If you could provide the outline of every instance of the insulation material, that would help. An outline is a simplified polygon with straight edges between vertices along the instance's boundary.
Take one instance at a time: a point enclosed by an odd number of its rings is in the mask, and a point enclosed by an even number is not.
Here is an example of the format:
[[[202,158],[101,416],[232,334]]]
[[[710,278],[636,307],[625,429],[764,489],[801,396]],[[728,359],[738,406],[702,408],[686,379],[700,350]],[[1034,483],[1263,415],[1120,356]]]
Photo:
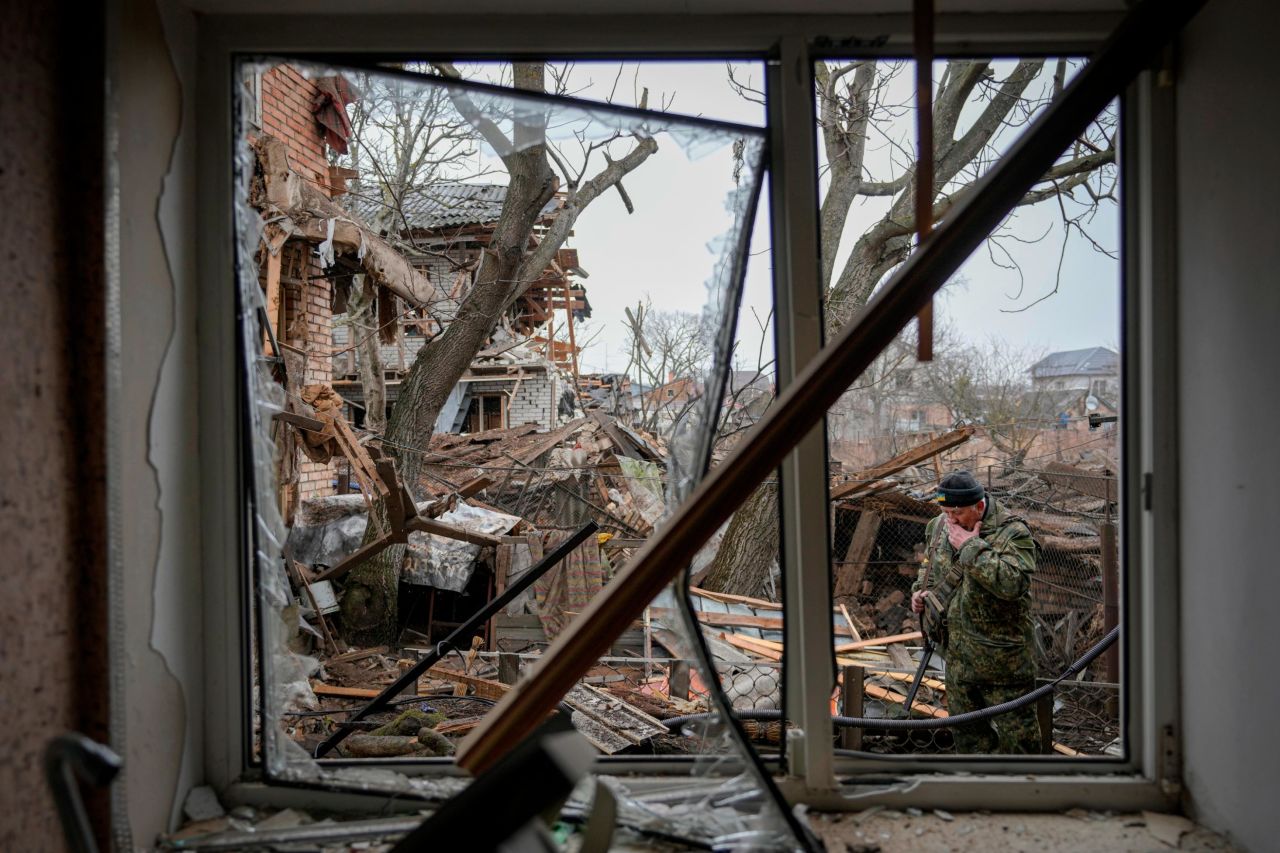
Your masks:
[[[625,482],[632,499],[644,520],[654,527],[666,514],[666,506],[662,492],[662,469],[656,462],[645,461],[619,455],[617,459],[622,472],[628,478]]]
[[[437,535],[417,532],[409,534],[402,579],[407,582],[454,592],[462,592],[471,578],[481,546]],[[456,508],[438,517],[438,521],[476,532],[495,536],[507,533],[520,522],[520,518],[469,505],[460,500]]]

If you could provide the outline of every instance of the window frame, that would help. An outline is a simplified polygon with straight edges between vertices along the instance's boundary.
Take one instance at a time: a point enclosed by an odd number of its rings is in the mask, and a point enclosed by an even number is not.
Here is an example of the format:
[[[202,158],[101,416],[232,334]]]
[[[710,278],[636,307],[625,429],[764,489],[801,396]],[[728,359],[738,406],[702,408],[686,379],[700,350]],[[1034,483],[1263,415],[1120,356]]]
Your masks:
[[[822,299],[817,274],[816,127],[813,120],[812,62],[827,55],[901,55],[909,50],[912,23],[906,15],[576,16],[571,27],[555,16],[346,15],[341,29],[324,13],[295,16],[205,15],[198,21],[199,219],[199,333],[204,343],[200,368],[201,459],[205,596],[205,763],[211,782],[223,787],[252,777],[251,652],[245,601],[252,591],[241,465],[243,434],[236,345],[231,195],[234,61],[240,54],[278,54],[341,62],[381,57],[667,59],[766,59],[771,147],[770,182],[780,391],[819,348]],[[1158,490],[1154,472],[1171,472],[1176,459],[1175,332],[1172,300],[1155,298],[1173,282],[1173,154],[1158,142],[1172,133],[1172,89],[1148,73],[1130,88],[1122,102],[1123,357],[1125,428],[1123,432],[1123,572],[1122,711],[1131,751],[1125,760],[1009,759],[876,760],[836,758],[826,736],[827,692],[833,676],[827,515],[825,425],[804,439],[779,471],[787,651],[783,690],[787,715],[800,730],[824,734],[789,739],[783,788],[792,800],[830,808],[861,808],[874,803],[964,807],[1059,808],[1081,803],[1109,809],[1165,806],[1178,792],[1177,658],[1155,650],[1177,648],[1177,498],[1173,489]],[[1121,16],[1100,14],[939,15],[936,27],[938,56],[1051,55],[1087,53],[1101,42]],[[662,772],[666,761],[602,764],[604,771]],[[857,776],[889,771],[900,782],[859,784]],[[250,786],[241,792],[280,803],[283,792]],[[315,789],[295,791],[304,803],[319,796]]]

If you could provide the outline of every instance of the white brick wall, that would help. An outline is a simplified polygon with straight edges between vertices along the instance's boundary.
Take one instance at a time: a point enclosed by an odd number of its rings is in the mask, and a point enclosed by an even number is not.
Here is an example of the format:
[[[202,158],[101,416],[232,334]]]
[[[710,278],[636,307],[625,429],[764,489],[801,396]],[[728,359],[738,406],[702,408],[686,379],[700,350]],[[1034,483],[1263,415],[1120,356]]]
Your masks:
[[[508,393],[515,389],[515,396],[508,398],[507,419],[508,426],[513,427],[528,423],[535,423],[543,430],[548,430],[558,425],[556,414],[557,377],[553,374],[549,379],[545,373],[522,379],[517,389],[515,380],[476,382],[470,383],[470,389],[473,395],[486,394]]]

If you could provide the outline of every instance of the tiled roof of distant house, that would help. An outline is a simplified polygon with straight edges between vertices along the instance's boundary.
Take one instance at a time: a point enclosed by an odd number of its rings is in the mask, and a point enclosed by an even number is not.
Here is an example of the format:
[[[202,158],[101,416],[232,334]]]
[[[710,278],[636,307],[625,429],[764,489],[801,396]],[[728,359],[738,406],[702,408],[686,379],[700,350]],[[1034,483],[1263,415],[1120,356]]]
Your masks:
[[[412,229],[428,231],[443,228],[496,222],[500,215],[508,190],[507,186],[494,184],[468,184],[456,182],[439,182],[412,189],[406,193],[401,205],[405,218]],[[372,199],[377,197],[377,191],[371,187],[362,191],[363,198],[355,200],[357,212],[366,219],[371,219],[381,205]],[[552,198],[541,211],[546,216],[559,206],[559,199]]]

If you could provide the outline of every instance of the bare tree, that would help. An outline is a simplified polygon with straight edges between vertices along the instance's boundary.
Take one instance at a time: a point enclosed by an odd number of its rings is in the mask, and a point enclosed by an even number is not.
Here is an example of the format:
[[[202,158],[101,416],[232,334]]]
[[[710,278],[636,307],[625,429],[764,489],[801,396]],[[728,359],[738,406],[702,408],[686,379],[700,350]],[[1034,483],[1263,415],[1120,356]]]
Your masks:
[[[565,152],[548,143],[545,127],[517,121],[509,135],[475,105],[464,90],[449,91],[450,106],[498,153],[508,175],[507,193],[482,263],[473,273],[469,288],[445,329],[422,348],[401,384],[399,395],[390,412],[384,444],[397,463],[402,478],[415,495],[419,494],[424,457],[415,450],[428,443],[441,407],[477,352],[486,344],[500,320],[532,282],[540,278],[588,205],[643,163],[659,147],[653,137],[618,133],[601,142],[579,136],[580,162],[572,166]],[[344,623],[354,642],[369,645],[393,641],[398,620],[397,607],[398,577],[405,548],[396,544],[350,573],[343,603]],[[538,92],[546,91],[544,63],[516,63],[511,71],[515,88]],[[559,190],[564,192],[563,202],[551,224],[532,239],[545,206]],[[461,76],[454,66],[439,63],[438,72],[451,77]],[[592,172],[592,160],[604,160],[603,166]]]
[[[913,136],[912,88],[894,83],[910,66],[903,62],[868,59],[845,62],[821,61],[815,67],[819,126],[826,192],[820,211],[821,270],[825,288],[825,324],[830,337],[861,309],[886,276],[906,259],[913,247],[916,158]],[[1030,59],[1007,66],[986,60],[953,60],[946,64],[936,84],[933,108],[934,152],[933,221],[941,222],[999,156],[1002,148],[1063,88],[1071,67],[1067,60]],[[1098,251],[1111,252],[1087,234],[1086,226],[1101,204],[1116,201],[1115,114],[1108,109],[1020,202],[1021,206],[1050,202],[1062,213],[1062,252],[1072,235],[1082,238]],[[774,555],[763,560],[755,550],[731,547],[736,539],[776,541],[778,514],[774,490],[764,490],[741,507],[732,520],[709,577],[724,578],[729,585],[709,588],[752,596],[762,590]],[[1023,239],[1007,224],[987,240],[995,262],[1017,269],[1006,242]],[[853,213],[873,204],[887,204],[887,212],[848,243],[846,235]],[[742,96],[757,100],[763,95],[729,65],[729,82]]]
[[[1044,429],[1054,423],[1053,395],[1029,382],[1029,367],[1044,354],[1029,348],[1020,348],[993,338],[984,346],[970,346],[942,354],[921,371],[934,399],[948,407],[955,423],[980,426],[993,445],[1007,456],[1011,465],[1021,464],[1031,447]]]
[[[633,309],[627,308],[628,361],[623,373],[635,376],[645,388],[640,397],[639,425],[651,431],[658,431],[678,420],[692,400],[691,396],[697,393],[710,356],[709,340],[702,319],[694,313],[675,311],[654,311],[648,297]]]
[[[819,62],[816,67],[820,126],[828,187],[820,212],[822,274],[827,286],[827,333],[833,333],[861,308],[884,277],[909,256],[914,230],[915,156],[910,102],[893,94],[906,88],[892,85],[907,64],[868,60],[843,63]],[[939,223],[999,157],[1002,149],[1063,87],[1070,68],[1067,60],[1057,60],[1050,70],[1043,59],[1017,61],[1001,78],[995,63],[985,60],[948,61],[936,86],[933,115],[934,145],[933,220]],[[1085,232],[1084,225],[1104,200],[1115,201],[1115,115],[1109,111],[1102,114],[1019,204],[1025,206],[1051,201],[1062,211],[1064,241],[1074,234],[1084,236],[1095,248],[1104,249]],[[852,211],[873,199],[889,200],[888,212],[847,246],[843,237]],[[1004,242],[1014,238],[1004,229],[991,236],[990,249],[1013,264]]]

